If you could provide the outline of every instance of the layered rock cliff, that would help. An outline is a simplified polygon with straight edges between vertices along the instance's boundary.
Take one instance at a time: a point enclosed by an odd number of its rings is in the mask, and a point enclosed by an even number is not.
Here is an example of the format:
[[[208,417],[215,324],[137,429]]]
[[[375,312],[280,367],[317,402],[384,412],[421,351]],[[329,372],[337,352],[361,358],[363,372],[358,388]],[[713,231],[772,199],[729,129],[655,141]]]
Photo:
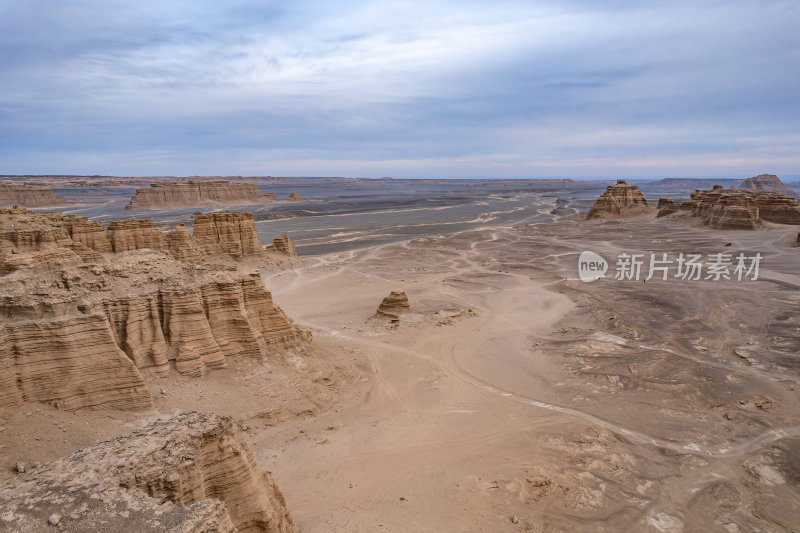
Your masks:
[[[691,194],[690,199],[681,204],[659,203],[659,216],[666,216],[678,211],[690,213],[694,217],[700,218],[704,224],[717,229],[757,229],[764,221],[782,224],[800,224],[800,202],[780,194],[763,190],[725,189],[720,185],[716,185],[710,190],[698,190]]]
[[[152,183],[149,188],[137,190],[126,209],[133,210],[148,210],[192,207],[261,204],[275,202],[278,198],[272,193],[264,194],[256,185],[244,183],[233,183],[223,180],[187,180],[188,181]]]
[[[49,530],[48,521],[67,531],[208,532],[245,532],[294,533],[295,527],[282,494],[270,475],[259,468],[249,447],[238,438],[231,419],[197,413],[182,413],[165,420],[156,421],[130,435],[102,442],[24,474],[14,484],[0,487],[0,529],[22,533]]]
[[[119,253],[131,250],[145,249],[162,250],[166,250],[166,241],[164,235],[154,224],[152,219],[129,219],[110,222],[107,229],[107,236],[113,252]]]
[[[255,227],[252,214],[247,212],[229,212],[225,211],[193,215],[194,224],[193,237],[194,246],[201,255],[212,255],[223,254],[235,257],[254,257],[262,254],[262,245]]]
[[[0,239],[9,245],[0,247],[0,359],[0,406],[29,401],[47,402],[65,410],[92,407],[139,409],[150,407],[150,398],[143,381],[146,376],[173,371],[196,376],[225,365],[228,357],[242,356],[263,358],[307,342],[311,335],[295,326],[273,302],[258,273],[177,260],[168,253],[185,259],[201,257],[185,227],[164,235],[149,221],[123,221],[112,226],[105,241],[93,225],[57,214],[37,214],[18,209],[0,217]],[[214,248],[210,233],[199,241],[213,252],[237,254],[261,248],[256,235],[229,221],[231,213],[208,217],[220,240]],[[71,239],[70,232],[97,248],[110,247],[120,253],[102,255],[84,244]],[[248,217],[233,216],[247,222]]]
[[[615,218],[623,216],[627,216],[641,212],[643,208],[647,207],[647,201],[637,186],[627,184],[626,180],[618,180],[616,184],[608,186],[606,191],[599,197],[587,215],[588,219],[597,218]]]
[[[70,203],[63,197],[52,192],[52,190],[24,185],[0,184],[0,207],[10,207],[14,206],[34,208],[64,205]]]
[[[304,197],[303,197],[302,193],[301,193],[296,192],[292,193],[288,196],[287,201],[304,201]]]
[[[746,179],[739,186],[739,188],[747,190],[757,190],[773,192],[785,195],[793,195],[796,193],[790,189],[782,182],[778,176],[770,174],[763,174]]]

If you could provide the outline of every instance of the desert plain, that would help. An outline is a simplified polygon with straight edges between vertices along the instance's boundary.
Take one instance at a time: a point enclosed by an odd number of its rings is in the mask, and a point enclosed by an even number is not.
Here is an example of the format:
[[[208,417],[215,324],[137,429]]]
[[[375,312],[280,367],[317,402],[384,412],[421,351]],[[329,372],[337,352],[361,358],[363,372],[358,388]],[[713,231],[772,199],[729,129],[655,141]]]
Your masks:
[[[314,338],[263,357],[227,357],[227,366],[192,376],[173,371],[144,376],[153,406],[142,410],[88,409],[66,410],[45,402],[29,402],[0,410],[0,483],[13,484],[21,475],[14,465],[48,463],[101,440],[121,436],[179,412],[203,412],[233,418],[238,439],[248,445],[256,462],[279,486],[296,529],[306,532],[405,531],[648,531],[668,533],[702,531],[749,532],[797,531],[800,523],[800,396],[797,391],[800,347],[800,267],[796,225],[766,223],[757,230],[712,228],[684,215],[657,217],[652,206],[625,216],[587,219],[585,210],[566,211],[537,223],[512,223],[490,219],[465,230],[418,236],[378,245],[276,260],[253,257],[224,262],[230,269],[255,269],[283,313]],[[587,250],[610,260],[624,254],[730,253],[762,256],[757,279],[684,279],[674,276],[616,280],[613,266],[602,279],[587,283],[578,278],[579,256]],[[380,302],[393,291],[407,295],[409,309],[377,313]],[[556,207],[556,199],[534,194],[515,197],[547,214]],[[67,518],[56,528],[74,532]]]

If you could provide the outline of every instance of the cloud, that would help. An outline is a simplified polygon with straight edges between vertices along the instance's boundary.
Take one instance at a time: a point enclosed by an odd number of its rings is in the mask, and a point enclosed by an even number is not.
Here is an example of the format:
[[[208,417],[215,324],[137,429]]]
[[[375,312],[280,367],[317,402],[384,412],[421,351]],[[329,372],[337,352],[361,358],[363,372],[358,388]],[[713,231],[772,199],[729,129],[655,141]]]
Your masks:
[[[794,1],[556,2],[482,2],[433,0],[422,3],[398,2],[121,2],[33,0],[25,3],[0,1],[0,173],[41,172],[139,174],[349,174],[473,176],[604,175],[630,168],[645,174],[749,174],[759,164],[780,172],[798,172],[800,123],[800,75],[794,67],[800,59],[799,9]]]

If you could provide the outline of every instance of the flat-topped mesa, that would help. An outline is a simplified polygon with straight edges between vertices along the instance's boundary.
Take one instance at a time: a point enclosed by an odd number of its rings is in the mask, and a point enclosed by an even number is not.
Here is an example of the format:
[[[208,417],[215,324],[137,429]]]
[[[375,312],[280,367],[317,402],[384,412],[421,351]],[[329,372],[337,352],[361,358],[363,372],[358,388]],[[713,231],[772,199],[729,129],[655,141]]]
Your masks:
[[[656,217],[661,217],[676,212],[680,209],[680,203],[673,199],[665,198],[659,198],[657,206],[658,212]]]
[[[408,298],[404,291],[391,291],[389,295],[382,300],[377,310],[377,314],[396,318],[400,314],[407,313],[411,311],[411,310]]]
[[[625,180],[619,179],[616,184],[608,186],[606,190],[597,200],[587,215],[587,219],[598,218],[617,218],[636,214],[649,204],[637,186],[628,184]]]
[[[16,206],[32,208],[56,206],[71,203],[63,197],[52,192],[51,190],[42,188],[25,185],[0,184],[0,207],[9,207]]]
[[[273,239],[273,244],[265,246],[264,249],[268,251],[274,251],[288,256],[295,257],[298,255],[296,248],[286,233],[280,237]]]
[[[241,532],[294,533],[296,529],[281,492],[270,475],[259,467],[249,446],[238,438],[232,419],[192,412],[153,422],[132,434],[105,441],[77,451],[69,456],[19,475],[14,483],[0,487],[0,529],[25,533],[49,530],[48,521],[55,511],[59,514],[58,528],[71,531],[204,532]]]
[[[253,257],[262,255],[263,251],[260,239],[256,230],[252,213],[246,212],[232,212],[224,211],[204,214],[198,214],[194,215],[193,243],[198,252],[203,255],[214,255],[225,254],[235,257]]]
[[[698,190],[691,194],[690,199],[680,204],[676,210],[673,205],[660,203],[658,216],[666,216],[676,211],[687,212],[692,216],[702,219],[704,224],[717,229],[755,229],[763,225],[764,221],[782,224],[800,224],[800,202],[778,193],[761,190],[750,190],[738,188],[726,189],[720,185],[716,185],[710,190]]]
[[[144,249],[150,249],[162,251],[166,249],[166,241],[164,235],[154,223],[152,219],[129,219],[125,220],[119,220],[110,222],[107,229],[107,237],[114,253],[121,253],[126,251]]]
[[[746,179],[739,186],[739,188],[747,190],[759,190],[773,192],[785,195],[793,195],[796,193],[790,189],[782,182],[778,176],[770,174],[763,174]]]
[[[304,197],[303,197],[302,193],[294,192],[288,196],[287,201],[291,201],[295,202],[304,201]]]
[[[241,183],[231,183],[225,180],[188,180],[184,181],[152,183],[149,188],[138,189],[125,209],[132,210],[150,210],[195,207],[258,204],[271,203],[277,201],[277,196],[273,193],[264,194],[255,184]]]

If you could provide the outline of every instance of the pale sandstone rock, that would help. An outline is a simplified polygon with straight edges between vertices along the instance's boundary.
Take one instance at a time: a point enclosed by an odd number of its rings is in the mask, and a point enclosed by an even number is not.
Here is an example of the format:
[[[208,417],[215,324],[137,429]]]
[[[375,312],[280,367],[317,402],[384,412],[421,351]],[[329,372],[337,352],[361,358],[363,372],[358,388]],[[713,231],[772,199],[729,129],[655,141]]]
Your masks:
[[[174,230],[165,233],[166,245],[169,252],[174,258],[183,261],[191,261],[200,259],[200,255],[194,245],[192,236],[185,225],[181,224]]]
[[[289,201],[304,201],[304,197],[303,197],[302,193],[294,192],[289,195],[287,199]]]
[[[694,217],[701,218],[705,224],[718,229],[756,229],[765,221],[783,224],[800,224],[800,203],[796,200],[774,192],[760,190],[732,189],[725,189],[720,185],[716,185],[710,190],[698,190],[691,194],[690,199],[679,205],[679,210],[689,212]],[[673,212],[665,208],[659,212],[659,216],[664,216]]]
[[[264,194],[255,184],[233,183],[223,180],[188,180],[178,182],[154,183],[148,188],[137,190],[126,209],[135,210],[169,209],[173,208],[257,204],[269,203],[277,201],[277,197],[272,193]]]
[[[40,531],[55,508],[62,515],[61,526],[69,531],[206,532],[243,532],[292,533],[296,530],[283,496],[270,475],[261,470],[247,444],[238,440],[232,419],[197,413],[182,413],[165,420],[156,421],[130,435],[102,442],[18,477],[15,483],[0,487],[0,529],[25,533]]]
[[[628,185],[625,180],[618,180],[616,184],[608,186],[606,191],[597,200],[587,215],[587,218],[613,218],[635,214],[648,205],[646,199],[639,190],[638,186]]]
[[[247,212],[229,212],[226,211],[193,215],[194,222],[193,241],[195,247],[201,255],[212,255],[225,254],[234,257],[242,257],[257,256],[262,254],[262,246],[254,222],[252,214]]]
[[[113,252],[118,253],[131,250],[146,249],[150,249],[162,251],[166,249],[166,240],[163,233],[155,226],[152,219],[129,219],[127,220],[112,221],[109,225],[107,231],[108,240],[110,241]]]

